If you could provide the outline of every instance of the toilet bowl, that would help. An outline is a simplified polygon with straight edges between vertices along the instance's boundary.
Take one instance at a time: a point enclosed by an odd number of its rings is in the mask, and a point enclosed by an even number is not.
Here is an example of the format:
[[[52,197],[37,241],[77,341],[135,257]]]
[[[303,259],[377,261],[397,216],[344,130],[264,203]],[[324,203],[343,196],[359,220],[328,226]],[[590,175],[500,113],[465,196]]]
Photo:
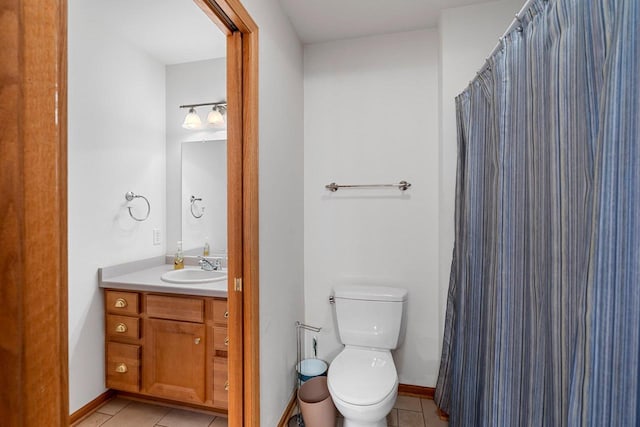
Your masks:
[[[344,427],[387,427],[386,417],[393,407],[397,396],[398,384],[398,377],[395,365],[390,351],[398,346],[403,330],[403,315],[408,293],[404,289],[380,286],[347,285],[334,288],[334,296],[337,324],[340,340],[346,346],[330,364],[327,381],[328,388],[337,409],[344,417]]]
[[[377,350],[347,346],[334,360],[330,366],[327,383],[330,393],[338,411],[344,416],[344,427],[387,427],[386,417],[393,407],[397,396],[398,380],[396,369],[391,354],[388,350]]]

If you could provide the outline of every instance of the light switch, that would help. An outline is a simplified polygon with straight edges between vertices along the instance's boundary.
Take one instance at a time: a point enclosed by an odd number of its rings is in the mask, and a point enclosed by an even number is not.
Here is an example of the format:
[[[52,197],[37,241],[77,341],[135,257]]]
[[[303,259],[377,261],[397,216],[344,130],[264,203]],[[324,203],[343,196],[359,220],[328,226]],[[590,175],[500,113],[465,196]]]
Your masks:
[[[159,229],[155,228],[153,230],[153,245],[160,245],[161,243],[161,233]]]

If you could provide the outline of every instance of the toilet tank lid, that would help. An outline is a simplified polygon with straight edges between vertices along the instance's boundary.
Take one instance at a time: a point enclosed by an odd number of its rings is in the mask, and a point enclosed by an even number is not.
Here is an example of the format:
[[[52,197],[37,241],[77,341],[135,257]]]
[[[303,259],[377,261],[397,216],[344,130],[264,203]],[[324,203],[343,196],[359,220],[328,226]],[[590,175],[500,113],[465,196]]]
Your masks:
[[[382,301],[387,301],[391,302],[404,301],[407,299],[408,292],[406,289],[382,286],[364,285],[341,285],[334,288],[334,297],[338,298],[359,300]]]

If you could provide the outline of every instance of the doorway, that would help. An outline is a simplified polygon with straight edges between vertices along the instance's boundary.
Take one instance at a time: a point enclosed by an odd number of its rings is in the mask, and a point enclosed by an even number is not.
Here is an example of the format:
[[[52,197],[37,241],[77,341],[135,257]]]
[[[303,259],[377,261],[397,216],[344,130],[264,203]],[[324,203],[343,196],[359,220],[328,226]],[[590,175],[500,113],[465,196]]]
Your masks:
[[[3,7],[0,37],[6,54],[0,66],[0,89],[3,94],[3,107],[0,112],[5,124],[2,134],[3,201],[1,207],[3,214],[2,237],[14,243],[1,246],[2,259],[9,260],[0,273],[4,284],[1,291],[6,302],[0,316],[11,332],[0,337],[0,372],[4,384],[0,393],[0,412],[9,416],[3,421],[10,425],[51,425],[53,419],[60,425],[68,425],[68,418],[67,239],[67,126],[66,121],[67,97],[66,49],[67,3],[61,0],[49,3],[46,9],[19,0]],[[257,70],[258,28],[241,3],[235,0],[198,1],[197,5],[227,36],[227,78],[229,177],[242,191],[229,199],[228,216],[240,218],[231,225],[229,233],[241,237],[229,240],[229,316],[241,319],[229,329],[230,342],[238,343],[230,348],[229,423],[234,426],[259,425],[258,289]]]

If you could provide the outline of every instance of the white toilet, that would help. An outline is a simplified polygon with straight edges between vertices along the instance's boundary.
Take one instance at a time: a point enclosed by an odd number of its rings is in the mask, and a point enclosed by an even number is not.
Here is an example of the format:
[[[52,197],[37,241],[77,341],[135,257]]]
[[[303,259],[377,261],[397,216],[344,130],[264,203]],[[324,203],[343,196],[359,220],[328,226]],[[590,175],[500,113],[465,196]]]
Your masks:
[[[394,362],[390,351],[396,348],[404,332],[403,314],[407,298],[407,290],[389,287],[348,285],[335,288],[334,297],[338,328],[340,338],[345,347],[330,364],[327,382],[330,393],[336,407],[344,417],[344,427],[387,427],[386,417],[393,407],[397,396],[398,378]]]

